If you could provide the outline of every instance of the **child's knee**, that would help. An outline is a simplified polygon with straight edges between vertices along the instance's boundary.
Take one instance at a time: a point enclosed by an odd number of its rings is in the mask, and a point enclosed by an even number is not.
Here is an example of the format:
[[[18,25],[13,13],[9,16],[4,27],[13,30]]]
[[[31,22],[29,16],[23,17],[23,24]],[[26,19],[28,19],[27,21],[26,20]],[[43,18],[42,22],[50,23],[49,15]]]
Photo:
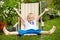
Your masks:
[[[53,34],[53,32],[49,31],[49,34]]]

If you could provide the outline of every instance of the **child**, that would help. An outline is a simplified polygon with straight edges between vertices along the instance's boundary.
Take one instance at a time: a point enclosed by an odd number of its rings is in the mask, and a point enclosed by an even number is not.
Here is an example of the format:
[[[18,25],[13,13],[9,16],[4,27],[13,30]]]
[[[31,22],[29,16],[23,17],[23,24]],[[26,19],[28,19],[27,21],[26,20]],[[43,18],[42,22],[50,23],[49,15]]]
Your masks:
[[[3,31],[5,34],[6,35],[18,35],[31,34],[50,34],[54,33],[54,32],[56,28],[54,25],[52,29],[48,31],[44,31],[37,29],[36,24],[37,26],[36,21],[38,21],[41,16],[47,11],[49,10],[47,9],[45,9],[43,13],[40,14],[42,15],[40,15],[35,19],[33,14],[32,13],[28,14],[27,19],[28,20],[24,20],[21,14],[20,15],[16,8],[14,8],[17,13],[21,18],[23,21],[25,26],[25,30],[18,30],[14,32],[9,32],[4,25],[3,30]]]

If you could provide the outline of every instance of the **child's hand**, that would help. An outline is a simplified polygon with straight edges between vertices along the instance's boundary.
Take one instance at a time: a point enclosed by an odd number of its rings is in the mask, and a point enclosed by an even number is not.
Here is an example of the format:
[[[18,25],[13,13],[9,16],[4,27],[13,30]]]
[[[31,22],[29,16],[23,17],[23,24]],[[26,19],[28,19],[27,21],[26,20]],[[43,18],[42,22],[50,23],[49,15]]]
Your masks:
[[[18,11],[16,10],[18,9],[14,8],[15,11]]]
[[[45,8],[45,11],[49,11],[49,9],[47,8]]]

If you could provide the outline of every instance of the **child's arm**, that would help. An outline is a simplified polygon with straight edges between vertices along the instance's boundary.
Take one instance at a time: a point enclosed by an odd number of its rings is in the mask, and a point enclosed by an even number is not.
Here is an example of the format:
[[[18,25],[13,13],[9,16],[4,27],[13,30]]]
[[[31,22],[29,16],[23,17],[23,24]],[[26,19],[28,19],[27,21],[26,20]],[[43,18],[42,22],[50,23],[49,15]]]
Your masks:
[[[44,12],[40,14],[37,18],[38,21],[41,17],[42,17],[45,12],[49,10],[50,9],[45,8],[45,10],[43,11]]]
[[[17,9],[15,7],[14,9],[17,13],[19,16],[20,18],[21,16],[21,18],[24,22],[24,19]]]

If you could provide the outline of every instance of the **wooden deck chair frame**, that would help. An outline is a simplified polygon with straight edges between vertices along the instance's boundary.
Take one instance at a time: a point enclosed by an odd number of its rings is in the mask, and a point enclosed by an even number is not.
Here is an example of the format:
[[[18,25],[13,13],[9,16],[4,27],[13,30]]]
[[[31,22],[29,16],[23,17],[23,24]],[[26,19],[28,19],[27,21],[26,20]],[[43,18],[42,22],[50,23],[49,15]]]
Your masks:
[[[39,3],[22,3],[21,5],[21,9],[20,10],[22,15],[25,20],[27,19],[28,12],[29,13],[33,13],[36,19],[37,15],[38,17],[39,11]],[[18,18],[19,24],[18,23],[18,28],[17,29],[25,30],[23,29],[24,27],[20,25],[21,23],[20,22],[20,18]],[[23,34],[26,35],[38,35],[36,34]],[[20,28],[20,26],[21,26],[21,27]],[[39,29],[39,28],[38,27],[38,29]]]
[[[37,17],[38,13],[41,13],[42,11],[41,10],[42,8],[41,8],[41,0],[40,3],[26,3],[25,4],[23,3],[21,4],[21,9],[20,10],[24,18],[24,14],[25,12],[24,11],[27,11],[22,9],[26,9],[24,5],[28,6],[28,5],[31,6],[30,8],[31,8],[30,11],[27,10],[28,11],[28,13],[36,13],[36,17]],[[18,25],[17,25],[16,30],[18,30],[18,29],[23,29],[23,27],[19,27],[22,26],[20,25],[20,17],[18,17]],[[41,18],[41,28],[42,28],[42,26],[44,26],[44,22],[42,21],[42,18]],[[30,35],[37,35],[37,34],[24,34],[24,35],[27,35],[30,36]],[[18,36],[16,36],[16,40],[18,40]],[[40,36],[41,40],[42,40],[42,34],[41,37]],[[28,15],[26,14],[25,17]],[[40,12],[39,12],[39,9],[40,9]],[[34,7],[32,7],[34,5]],[[29,9],[28,7],[27,9]],[[20,6],[19,7],[20,8]],[[40,6],[40,8],[39,7]],[[23,7],[23,8],[22,7]],[[35,8],[34,7],[35,7]],[[34,8],[34,9],[33,8]],[[34,12],[33,12],[34,11]],[[25,18],[26,19],[26,18]]]

